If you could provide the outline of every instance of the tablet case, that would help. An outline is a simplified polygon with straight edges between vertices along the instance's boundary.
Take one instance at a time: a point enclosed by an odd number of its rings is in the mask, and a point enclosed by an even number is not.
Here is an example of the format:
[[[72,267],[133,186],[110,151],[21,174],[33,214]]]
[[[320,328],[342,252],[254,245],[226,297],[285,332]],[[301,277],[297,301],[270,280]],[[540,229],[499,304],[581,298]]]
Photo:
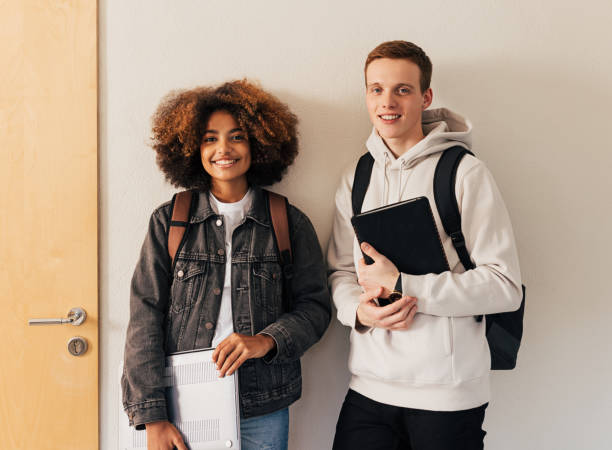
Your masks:
[[[359,243],[366,242],[393,262],[400,272],[415,275],[422,275],[430,273],[438,274],[447,271],[449,267],[435,222],[429,201],[425,196],[412,199],[389,205],[355,215],[351,219]],[[368,256],[364,255],[367,265],[373,262]]]

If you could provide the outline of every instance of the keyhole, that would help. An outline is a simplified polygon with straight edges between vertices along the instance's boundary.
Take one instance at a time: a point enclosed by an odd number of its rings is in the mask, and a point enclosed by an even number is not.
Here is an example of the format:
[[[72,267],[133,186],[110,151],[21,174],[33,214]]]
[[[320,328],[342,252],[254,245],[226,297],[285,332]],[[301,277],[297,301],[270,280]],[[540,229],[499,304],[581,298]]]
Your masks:
[[[86,352],[87,348],[87,343],[83,338],[79,337],[74,337],[69,341],[68,345],[68,349],[71,354],[75,356],[80,356]]]

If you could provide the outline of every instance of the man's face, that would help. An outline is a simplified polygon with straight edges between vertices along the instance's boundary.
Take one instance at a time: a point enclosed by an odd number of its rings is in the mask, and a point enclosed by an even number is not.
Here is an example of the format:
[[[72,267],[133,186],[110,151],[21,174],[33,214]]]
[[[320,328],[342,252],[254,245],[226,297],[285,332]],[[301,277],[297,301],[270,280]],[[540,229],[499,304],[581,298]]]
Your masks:
[[[371,62],[366,69],[366,103],[370,119],[379,134],[388,144],[392,142],[400,144],[414,140],[422,140],[421,117],[422,112],[430,105],[432,100],[432,91],[428,89],[422,93],[420,89],[420,69],[415,63],[406,59],[379,58]]]

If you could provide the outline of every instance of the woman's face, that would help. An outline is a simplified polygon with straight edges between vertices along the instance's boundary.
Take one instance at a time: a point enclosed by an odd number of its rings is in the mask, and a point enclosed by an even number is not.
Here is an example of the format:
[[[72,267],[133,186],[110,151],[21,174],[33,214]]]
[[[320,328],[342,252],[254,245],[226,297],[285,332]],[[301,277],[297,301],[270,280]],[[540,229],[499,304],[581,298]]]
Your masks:
[[[202,164],[205,170],[212,178],[212,184],[229,184],[243,185],[246,181],[246,174],[251,164],[251,153],[246,130],[243,130],[231,114],[226,111],[220,110],[211,114],[207,124],[200,148]]]

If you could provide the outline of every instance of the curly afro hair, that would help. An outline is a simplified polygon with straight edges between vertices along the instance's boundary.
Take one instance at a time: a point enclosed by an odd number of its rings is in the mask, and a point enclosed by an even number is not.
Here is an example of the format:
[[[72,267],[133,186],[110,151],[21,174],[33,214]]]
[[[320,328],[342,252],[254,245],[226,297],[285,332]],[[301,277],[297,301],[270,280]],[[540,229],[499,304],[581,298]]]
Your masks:
[[[248,135],[251,155],[251,165],[246,175],[249,183],[265,187],[281,180],[287,169],[293,162],[298,153],[297,118],[286,105],[270,94],[245,79],[225,83],[215,88],[207,87],[200,87],[189,90],[173,91],[163,99],[152,118],[152,146],[157,154],[157,163],[168,181],[176,187],[206,190],[210,188],[211,177],[202,166],[200,154],[200,147],[209,117],[214,111],[225,110],[231,114]]]

